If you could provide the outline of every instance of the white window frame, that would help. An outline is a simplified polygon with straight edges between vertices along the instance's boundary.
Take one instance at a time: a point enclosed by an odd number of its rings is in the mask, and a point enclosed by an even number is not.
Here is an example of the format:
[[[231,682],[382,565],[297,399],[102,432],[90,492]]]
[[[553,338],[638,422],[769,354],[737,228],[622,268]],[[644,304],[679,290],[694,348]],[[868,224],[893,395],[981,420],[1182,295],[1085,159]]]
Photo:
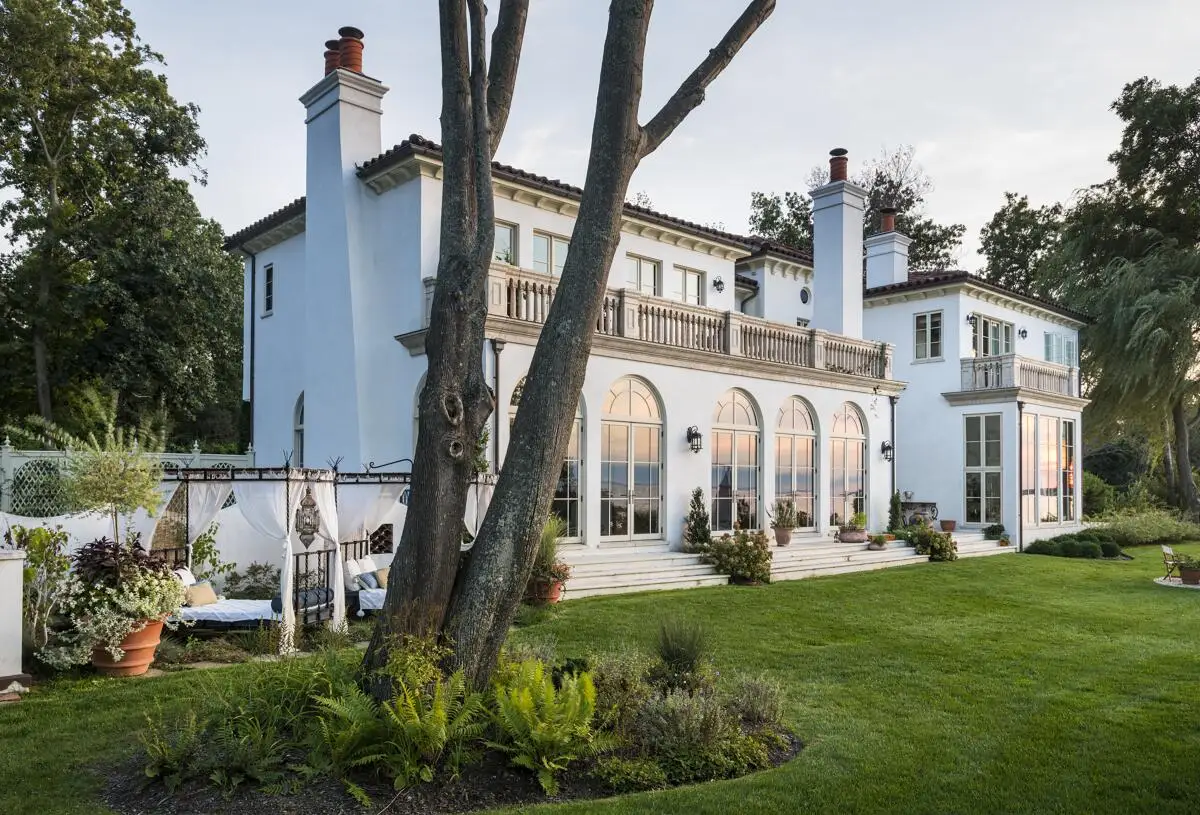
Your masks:
[[[510,237],[510,257],[506,260],[497,256],[496,241],[494,238],[492,258],[493,262],[499,263],[515,267],[519,265],[518,241],[519,231],[519,226],[513,223],[504,221],[497,220],[493,223],[497,234],[502,230],[508,230]]]
[[[1024,465],[1021,475],[1022,525],[1036,527],[1053,527],[1072,526],[1079,523],[1081,504],[1080,486],[1081,466],[1078,431],[1080,418],[1025,412],[1022,419],[1022,438]],[[1054,462],[1053,472],[1054,486],[1057,491],[1055,506],[1057,514],[1054,520],[1044,520],[1042,509],[1047,474],[1043,455],[1046,449],[1053,450]],[[1064,425],[1070,425],[1071,467],[1065,467]],[[1064,509],[1068,505],[1071,509],[1072,519],[1065,519]],[[1048,445],[1046,436],[1053,427],[1053,443]]]
[[[272,263],[264,266],[263,296],[261,316],[266,317],[273,315],[273,310],[275,294],[274,289],[274,265]]]
[[[963,510],[964,525],[987,526],[1002,523],[1004,509],[1003,504],[1004,485],[1003,448],[1004,427],[1002,414],[996,413],[964,415],[963,432],[964,451]],[[996,455],[995,463],[989,463],[988,456],[987,422],[994,419],[999,432],[998,439],[994,442]],[[979,475],[980,491],[978,499],[969,498],[967,491],[967,483],[970,475]],[[973,500],[979,500],[979,521],[969,520],[968,503]],[[997,493],[993,496],[988,489],[988,475],[998,475]],[[995,498],[999,506],[995,517],[989,517],[987,513],[988,500]],[[978,445],[978,464],[971,465],[968,453],[973,443]],[[969,432],[973,422],[977,424],[979,436],[973,441]]]
[[[706,298],[706,273],[692,268],[676,265],[673,270],[673,278],[674,282],[671,294],[671,298],[690,305],[704,306]],[[695,300],[689,299],[690,294],[688,285],[689,281],[695,281]]]
[[[1045,361],[1073,368],[1078,366],[1077,347],[1077,340],[1073,335],[1060,332],[1044,332],[1044,357]]]
[[[536,272],[560,278],[569,250],[570,238],[544,231],[536,230],[533,233],[533,250],[531,254],[531,267]],[[539,269],[537,265],[537,247],[539,241],[546,241],[546,270]],[[562,263],[557,262],[561,247]]]
[[[627,257],[626,272],[626,287],[646,295],[660,297],[662,296],[662,261],[629,253]],[[644,270],[648,268],[653,270],[652,291],[647,291]],[[631,280],[631,263],[636,265],[636,280]]]
[[[944,360],[944,314],[942,310],[937,310],[914,314],[913,324],[914,338],[914,361],[926,362]],[[935,327],[936,335],[937,355],[933,354]],[[936,318],[936,328],[934,324]]]
[[[977,357],[1001,356],[1013,353],[1013,323],[981,315],[976,313],[972,333],[973,354]],[[992,340],[996,341],[996,351],[992,347]],[[996,333],[991,336],[993,327]]]

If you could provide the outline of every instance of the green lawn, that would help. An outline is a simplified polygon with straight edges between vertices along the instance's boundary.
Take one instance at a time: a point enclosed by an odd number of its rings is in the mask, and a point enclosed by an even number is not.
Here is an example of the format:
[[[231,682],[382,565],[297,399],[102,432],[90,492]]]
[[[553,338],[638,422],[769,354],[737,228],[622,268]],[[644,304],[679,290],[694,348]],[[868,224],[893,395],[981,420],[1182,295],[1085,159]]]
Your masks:
[[[797,760],[775,770],[744,779],[609,801],[536,809],[540,813],[682,813],[901,812],[905,813],[1026,812],[1196,813],[1200,802],[1200,593],[1165,589],[1149,581],[1160,573],[1158,549],[1137,550],[1133,562],[1111,563],[1023,555],[986,558],[750,588],[736,587],[577,601],[565,604],[555,618],[519,632],[518,637],[555,637],[563,656],[651,640],[658,618],[679,614],[708,621],[721,670],[765,671],[782,679],[791,690],[791,722],[809,745]],[[105,812],[94,797],[99,781],[83,767],[128,754],[143,717],[158,701],[179,706],[214,682],[230,681],[250,666],[154,679],[63,683],[34,692],[18,705],[0,708],[0,813]]]

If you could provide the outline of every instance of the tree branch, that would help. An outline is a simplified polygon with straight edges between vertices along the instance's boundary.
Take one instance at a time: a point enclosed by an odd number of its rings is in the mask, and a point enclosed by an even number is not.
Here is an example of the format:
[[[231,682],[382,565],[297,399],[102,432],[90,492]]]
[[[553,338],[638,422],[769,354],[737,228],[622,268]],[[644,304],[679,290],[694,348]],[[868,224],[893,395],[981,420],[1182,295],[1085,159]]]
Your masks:
[[[775,9],[775,0],[751,0],[748,6],[719,43],[648,123],[643,128],[642,145],[639,158],[644,158],[654,152],[692,110],[699,106],[705,98],[705,89],[728,65],[741,48]]]
[[[497,23],[491,42],[492,57],[488,72],[487,117],[491,133],[491,153],[494,158],[504,132],[511,107],[528,11],[528,0],[503,0],[500,7]]]
[[[470,22],[471,68],[470,78],[473,127],[472,158],[476,200],[476,222],[487,232],[478,234],[475,249],[476,260],[484,270],[490,261],[494,243],[494,192],[492,187],[491,166],[494,144],[489,125],[489,79],[486,36],[486,8],[484,0],[467,0],[468,12]]]

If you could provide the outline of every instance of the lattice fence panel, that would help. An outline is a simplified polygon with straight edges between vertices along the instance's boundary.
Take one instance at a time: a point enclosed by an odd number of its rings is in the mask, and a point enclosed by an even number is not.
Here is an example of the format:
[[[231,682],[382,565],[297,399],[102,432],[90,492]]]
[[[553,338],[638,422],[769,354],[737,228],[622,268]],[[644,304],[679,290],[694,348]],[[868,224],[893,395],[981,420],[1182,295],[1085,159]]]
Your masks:
[[[49,459],[33,459],[22,464],[15,472],[10,486],[12,501],[12,514],[34,517],[47,517],[61,515],[70,512],[72,508],[68,498],[65,484],[57,462]]]

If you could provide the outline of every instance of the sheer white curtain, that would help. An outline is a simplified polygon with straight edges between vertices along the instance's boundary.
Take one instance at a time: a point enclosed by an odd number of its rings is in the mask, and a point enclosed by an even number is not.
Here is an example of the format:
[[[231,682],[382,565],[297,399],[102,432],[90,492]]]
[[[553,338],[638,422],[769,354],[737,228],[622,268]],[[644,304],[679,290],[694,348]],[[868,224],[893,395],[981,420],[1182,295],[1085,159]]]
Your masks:
[[[473,536],[478,534],[479,528],[487,512],[494,490],[494,485],[490,483],[473,483],[469,486],[464,516],[464,522],[467,528]]]
[[[295,616],[292,593],[294,564],[292,556],[291,521],[303,495],[303,481],[290,482],[281,481],[233,481],[233,491],[240,513],[254,531],[277,543],[282,558],[280,594],[283,618],[280,639],[280,653],[288,653],[294,650],[293,643]]]
[[[311,489],[313,498],[317,505],[320,522],[319,534],[324,540],[326,546],[333,548],[332,565],[333,573],[327,576],[327,583],[333,593],[334,616],[330,623],[330,628],[341,629],[345,624],[345,588],[342,558],[342,550],[339,544],[339,517],[335,485],[331,480],[307,484]]]
[[[188,516],[187,543],[189,547],[202,534],[207,530],[233,491],[233,481],[215,481],[187,482]]]
[[[337,507],[340,537],[343,542],[365,539],[369,533],[378,528],[397,503],[407,484],[397,483],[369,483],[367,484],[344,484],[339,486],[337,496]]]

